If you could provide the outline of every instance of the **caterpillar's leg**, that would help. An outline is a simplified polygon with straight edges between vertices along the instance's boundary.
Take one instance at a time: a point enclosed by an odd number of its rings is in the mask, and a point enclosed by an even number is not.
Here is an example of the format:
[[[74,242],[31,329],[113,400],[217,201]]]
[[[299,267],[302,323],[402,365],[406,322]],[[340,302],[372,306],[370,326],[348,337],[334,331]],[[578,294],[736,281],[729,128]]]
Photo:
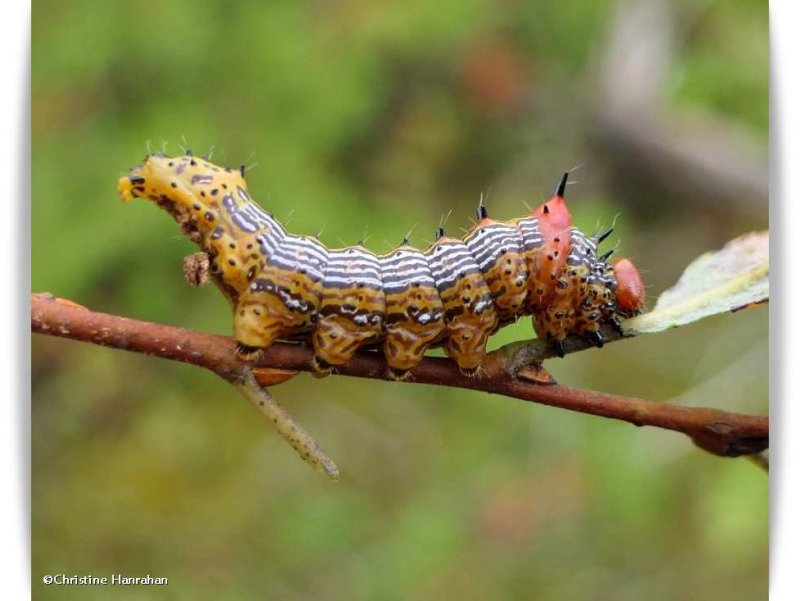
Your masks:
[[[313,376],[319,378],[323,378],[333,373],[335,367],[326,361],[315,354],[311,359],[311,363],[314,371],[312,373]]]
[[[234,311],[234,336],[237,341],[237,355],[244,361],[253,361],[262,348],[267,348],[280,337],[284,330],[283,323],[276,319],[271,318],[271,313],[268,306],[253,299],[247,299],[243,298],[237,305]]]
[[[259,353],[261,349],[261,347],[246,345],[240,342],[237,342],[236,349],[236,353],[239,359],[243,361],[250,362],[255,360]]]
[[[448,326],[448,337],[445,344],[445,351],[458,365],[460,372],[464,375],[470,377],[476,377],[480,375],[480,367],[486,354],[486,346],[494,324],[477,322],[473,323],[466,320],[460,323],[451,322]]]
[[[591,310],[585,311],[581,309],[578,310],[575,329],[572,333],[582,337],[594,346],[601,349],[604,345],[605,340],[600,331],[600,319],[602,315],[600,309],[591,308]]]
[[[355,319],[338,315],[327,315],[320,318],[311,337],[314,354],[312,362],[316,375],[323,376],[329,375],[336,367],[349,361],[355,354],[359,348],[378,339],[382,332],[380,320],[360,326],[355,320],[362,316],[356,315]]]
[[[401,382],[409,381],[413,381],[413,376],[410,369],[405,369],[407,370],[392,368],[391,365],[388,369],[387,377],[391,380]]]
[[[485,374],[485,370],[483,364],[479,364],[478,366],[473,368],[467,369],[460,368],[461,374],[469,378],[481,378]]]
[[[598,348],[602,348],[604,345],[604,340],[602,334],[598,331],[593,331],[588,333],[586,337],[588,341]]]
[[[388,365],[388,378],[397,381],[405,381],[411,377],[410,371],[422,361],[428,348],[440,334],[442,326],[424,329],[420,328],[413,329],[408,327],[396,326],[389,329],[382,345],[383,353]]]
[[[562,358],[565,356],[565,352],[564,341],[570,331],[574,328],[575,320],[575,312],[568,300],[562,300],[551,305],[538,313],[534,317],[534,328],[538,337],[548,340],[558,356]]]
[[[337,315],[331,315],[319,319],[311,337],[311,341],[314,351],[312,362],[315,371],[314,375],[321,377],[329,375],[336,366],[344,364],[354,355],[358,348],[374,335],[370,332],[360,332],[350,326],[349,322]]]

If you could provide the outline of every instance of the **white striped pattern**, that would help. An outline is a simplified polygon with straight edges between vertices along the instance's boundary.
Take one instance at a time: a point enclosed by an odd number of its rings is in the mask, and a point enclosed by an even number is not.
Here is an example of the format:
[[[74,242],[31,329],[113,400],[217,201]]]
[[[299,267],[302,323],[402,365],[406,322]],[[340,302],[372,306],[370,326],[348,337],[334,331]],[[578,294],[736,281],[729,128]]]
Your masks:
[[[597,261],[597,245],[576,228],[571,229],[571,249],[567,261],[571,264],[577,264],[582,263],[592,267]]]
[[[519,253],[521,248],[521,234],[518,229],[504,224],[496,223],[477,230],[464,241],[476,260],[481,270],[485,273],[497,260],[502,254],[504,250]]]
[[[353,247],[345,249],[338,249],[329,251],[328,260],[324,280],[325,284],[331,284],[339,286],[347,286],[361,283],[377,288],[382,288],[381,271],[381,264],[375,255],[363,247]]]
[[[537,248],[543,244],[544,240],[539,229],[539,219],[532,217],[524,217],[516,220],[516,224],[521,234],[522,240],[522,245],[525,251]]]
[[[287,234],[281,244],[274,250],[272,255],[268,257],[268,264],[292,271],[303,268],[312,280],[318,281],[323,278],[328,252],[326,248],[314,238]]]
[[[268,258],[273,255],[282,243],[286,236],[286,234],[284,230],[276,228],[270,228],[269,230],[255,237],[259,244],[263,254]]]
[[[425,252],[438,290],[442,292],[446,289],[451,287],[461,274],[479,271],[479,266],[466,245],[459,240],[451,239],[435,243]]]
[[[248,233],[254,233],[259,230],[259,226],[254,223],[247,218],[242,212],[236,212],[231,215],[231,221],[240,229]]]
[[[271,254],[286,234],[284,228],[271,216],[249,198],[244,190],[238,188],[239,197],[246,202],[242,205],[237,203],[231,194],[226,194],[222,199],[223,205],[230,216],[233,223],[241,229],[249,233],[254,233],[263,228],[276,234],[272,244],[262,245],[266,254]]]
[[[409,246],[404,246],[380,258],[383,285],[386,292],[396,292],[404,290],[417,281],[423,286],[435,287],[435,281],[431,273],[430,268],[423,252]]]

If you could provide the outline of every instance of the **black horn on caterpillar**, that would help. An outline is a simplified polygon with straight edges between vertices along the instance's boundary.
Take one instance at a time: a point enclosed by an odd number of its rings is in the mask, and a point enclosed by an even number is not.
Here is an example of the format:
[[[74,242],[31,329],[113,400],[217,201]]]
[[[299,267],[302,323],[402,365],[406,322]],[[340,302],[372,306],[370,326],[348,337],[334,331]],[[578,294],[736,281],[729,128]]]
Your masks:
[[[558,197],[564,198],[567,184],[569,176],[569,172],[564,172],[559,182],[556,187],[554,195]]]

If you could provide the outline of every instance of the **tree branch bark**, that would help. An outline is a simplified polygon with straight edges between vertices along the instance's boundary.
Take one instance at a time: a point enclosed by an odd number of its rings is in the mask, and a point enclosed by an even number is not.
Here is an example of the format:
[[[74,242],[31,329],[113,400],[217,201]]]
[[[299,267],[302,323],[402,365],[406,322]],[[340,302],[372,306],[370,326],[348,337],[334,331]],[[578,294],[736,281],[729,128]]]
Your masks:
[[[745,415],[707,408],[686,407],[587,390],[576,389],[554,384],[540,362],[551,355],[545,344],[534,341],[508,345],[487,355],[484,373],[479,377],[464,377],[450,359],[428,357],[414,370],[408,382],[479,390],[570,410],[623,421],[639,426],[651,426],[680,432],[688,436],[701,448],[716,455],[730,457],[760,453],[769,447],[769,421],[767,416]],[[263,351],[252,364],[240,361],[235,352],[235,342],[232,338],[94,312],[67,300],[43,293],[31,295],[31,326],[33,332],[77,340],[188,363],[208,369],[234,384],[242,385],[250,369],[260,385],[275,385],[301,371],[312,371],[310,348],[302,344],[278,343]],[[336,375],[378,379],[385,379],[387,365],[377,352],[364,351],[336,370]],[[587,347],[583,341],[569,340],[566,351],[573,352]]]

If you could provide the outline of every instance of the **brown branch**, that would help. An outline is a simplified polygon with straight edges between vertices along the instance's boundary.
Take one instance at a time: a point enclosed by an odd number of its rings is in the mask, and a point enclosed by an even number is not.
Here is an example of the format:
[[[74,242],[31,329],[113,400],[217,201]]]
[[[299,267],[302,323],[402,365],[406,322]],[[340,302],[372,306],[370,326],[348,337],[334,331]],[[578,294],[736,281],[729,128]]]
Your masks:
[[[537,383],[548,379],[536,360],[549,356],[543,345],[535,343],[513,343],[488,355],[482,377],[466,377],[460,373],[453,362],[447,359],[428,357],[412,372],[411,382],[479,390],[570,410],[625,421],[638,426],[652,426],[684,433],[703,449],[717,455],[730,457],[763,452],[769,445],[769,417],[744,415],[707,408],[685,407],[557,385]],[[95,312],[49,294],[33,294],[31,301],[31,323],[33,332],[68,338],[193,364],[210,370],[233,383],[242,383],[250,365],[237,359],[234,340],[230,338]],[[279,343],[263,351],[252,365],[257,380],[263,385],[276,383],[298,371],[312,371],[310,348],[299,344]],[[364,351],[336,371],[338,375],[384,379],[388,368],[379,353]],[[571,341],[566,350],[580,350],[584,343]]]

